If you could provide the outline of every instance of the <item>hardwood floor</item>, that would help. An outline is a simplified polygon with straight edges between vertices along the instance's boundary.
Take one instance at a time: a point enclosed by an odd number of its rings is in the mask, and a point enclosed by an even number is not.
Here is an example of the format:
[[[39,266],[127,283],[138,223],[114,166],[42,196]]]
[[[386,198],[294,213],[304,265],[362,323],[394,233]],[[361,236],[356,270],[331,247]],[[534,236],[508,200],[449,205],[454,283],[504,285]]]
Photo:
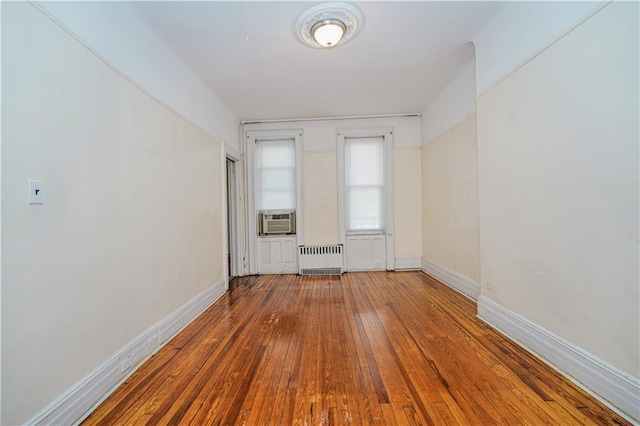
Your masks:
[[[474,317],[477,305],[421,272],[348,273],[340,277],[263,276],[234,279],[231,290],[136,371],[119,389],[85,420],[84,425],[139,424],[157,425],[174,424],[210,425],[242,424],[251,425],[390,424],[412,425],[629,424],[532,356]]]

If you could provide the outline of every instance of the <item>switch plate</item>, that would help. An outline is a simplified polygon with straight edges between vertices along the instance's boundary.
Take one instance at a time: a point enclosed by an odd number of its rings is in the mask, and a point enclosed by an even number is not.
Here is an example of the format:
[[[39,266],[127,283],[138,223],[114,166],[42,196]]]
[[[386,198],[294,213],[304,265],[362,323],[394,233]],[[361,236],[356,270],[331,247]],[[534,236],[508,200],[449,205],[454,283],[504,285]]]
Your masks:
[[[28,196],[28,200],[29,204],[43,204],[42,181],[38,180],[28,180],[28,189],[29,191]]]

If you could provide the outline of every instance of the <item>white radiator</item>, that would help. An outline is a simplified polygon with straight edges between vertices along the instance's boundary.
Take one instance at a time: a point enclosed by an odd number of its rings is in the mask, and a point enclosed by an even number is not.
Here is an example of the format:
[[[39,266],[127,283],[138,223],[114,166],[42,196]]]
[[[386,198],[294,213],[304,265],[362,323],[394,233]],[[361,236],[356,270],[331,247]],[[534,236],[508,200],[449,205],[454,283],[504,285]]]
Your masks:
[[[343,271],[343,245],[326,245],[324,246],[299,246],[299,275],[340,275]]]

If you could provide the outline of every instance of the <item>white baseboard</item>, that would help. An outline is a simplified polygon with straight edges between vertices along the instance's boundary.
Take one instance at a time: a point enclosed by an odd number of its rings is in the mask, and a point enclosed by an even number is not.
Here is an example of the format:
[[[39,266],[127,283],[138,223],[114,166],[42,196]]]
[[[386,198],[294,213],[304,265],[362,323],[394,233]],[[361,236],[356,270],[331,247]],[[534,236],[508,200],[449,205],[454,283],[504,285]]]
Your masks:
[[[422,257],[422,270],[429,275],[430,275],[461,293],[472,300],[477,301],[480,294],[480,284],[458,273],[438,265]]]
[[[219,281],[145,332],[115,354],[107,361],[81,380],[75,385],[27,423],[31,425],[77,424],[86,418],[95,407],[105,399],[150,356],[159,350],[167,340],[191,322],[208,307],[225,293],[227,289],[226,281]]]
[[[535,355],[539,357],[586,391],[632,421],[640,422],[640,380],[629,375],[608,364],[582,349],[532,322],[508,310],[484,296],[480,296],[478,302],[478,317]]]
[[[411,258],[395,258],[395,270],[421,270],[421,258],[417,257],[413,257]]]

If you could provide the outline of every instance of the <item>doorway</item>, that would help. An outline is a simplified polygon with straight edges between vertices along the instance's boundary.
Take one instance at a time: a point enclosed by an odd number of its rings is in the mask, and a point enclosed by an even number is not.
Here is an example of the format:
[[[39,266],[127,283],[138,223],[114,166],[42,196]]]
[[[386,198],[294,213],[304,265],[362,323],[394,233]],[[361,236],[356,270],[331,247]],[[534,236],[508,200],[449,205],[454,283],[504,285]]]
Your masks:
[[[239,191],[240,185],[240,164],[239,159],[227,154],[226,159],[226,215],[225,274],[230,279],[234,277],[242,275],[242,256],[238,254],[240,246],[238,242],[240,232],[238,214],[241,211],[240,206],[240,195]]]

